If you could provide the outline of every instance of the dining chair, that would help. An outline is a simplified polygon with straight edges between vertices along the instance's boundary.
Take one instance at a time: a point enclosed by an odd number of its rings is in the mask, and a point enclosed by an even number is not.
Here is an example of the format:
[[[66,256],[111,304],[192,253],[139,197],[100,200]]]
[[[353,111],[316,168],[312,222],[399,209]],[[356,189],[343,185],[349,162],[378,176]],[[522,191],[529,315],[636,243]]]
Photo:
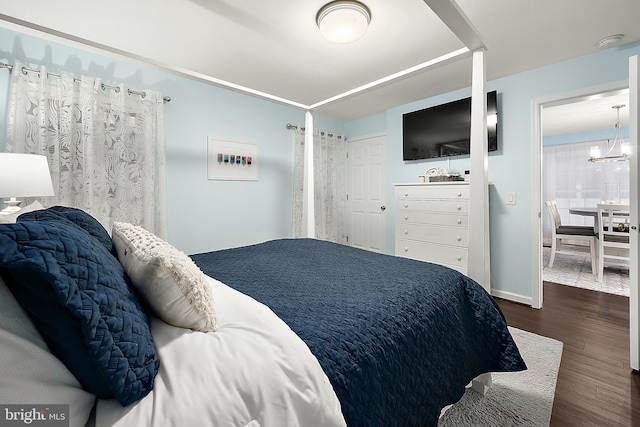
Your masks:
[[[552,238],[551,255],[548,267],[552,269],[556,254],[575,255],[585,256],[584,247],[574,244],[566,243],[566,241],[587,241],[589,245],[589,251],[591,262],[592,273],[596,274],[597,263],[595,243],[596,235],[594,228],[590,226],[584,226],[562,225],[561,218],[555,200],[545,202],[552,226]]]
[[[629,251],[630,247],[628,213],[629,209],[629,205],[614,204],[598,204],[598,221],[599,225],[598,236],[599,244],[598,257],[599,261],[598,270],[598,282],[602,282],[605,260],[611,265],[619,265],[628,266],[630,259]],[[605,252],[608,247],[610,252]]]

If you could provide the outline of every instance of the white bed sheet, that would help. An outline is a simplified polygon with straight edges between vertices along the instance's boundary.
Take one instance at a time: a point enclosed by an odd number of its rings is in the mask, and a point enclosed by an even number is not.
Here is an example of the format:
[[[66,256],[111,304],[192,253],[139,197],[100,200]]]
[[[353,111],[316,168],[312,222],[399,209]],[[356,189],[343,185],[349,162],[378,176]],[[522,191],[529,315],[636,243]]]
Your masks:
[[[118,426],[251,426],[346,426],[338,400],[329,381],[316,359],[302,340],[266,306],[212,278],[208,278],[215,301],[218,323],[217,332],[202,333],[170,326],[157,318],[152,318],[151,325],[158,356],[162,362],[151,394],[124,409],[114,400],[98,400],[95,422],[97,427]]]

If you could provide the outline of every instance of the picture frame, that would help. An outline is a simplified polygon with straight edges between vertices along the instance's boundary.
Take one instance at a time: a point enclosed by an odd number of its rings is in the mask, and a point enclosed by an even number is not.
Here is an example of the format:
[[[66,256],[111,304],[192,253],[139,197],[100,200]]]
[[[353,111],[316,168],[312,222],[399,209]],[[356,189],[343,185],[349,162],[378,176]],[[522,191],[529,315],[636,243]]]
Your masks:
[[[258,148],[258,144],[252,143],[227,140],[209,136],[208,139],[208,154],[207,158],[208,166],[208,180],[245,181],[258,181],[259,163]]]

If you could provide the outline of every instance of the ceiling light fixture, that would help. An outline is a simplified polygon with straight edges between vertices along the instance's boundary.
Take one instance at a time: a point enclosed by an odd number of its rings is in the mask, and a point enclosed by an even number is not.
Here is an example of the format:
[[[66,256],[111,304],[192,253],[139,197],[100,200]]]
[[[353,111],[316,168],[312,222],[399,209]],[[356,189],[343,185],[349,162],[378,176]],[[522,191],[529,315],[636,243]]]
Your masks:
[[[626,106],[623,104],[612,106],[612,108],[617,110],[617,120],[615,124],[616,131],[614,140],[607,152],[605,156],[601,156],[600,148],[596,146],[591,147],[590,152],[590,157],[588,160],[591,162],[613,162],[630,160],[629,159],[631,152],[629,144],[624,142],[622,135],[622,126],[620,120],[620,109]],[[615,154],[614,150],[619,144],[619,154]]]
[[[350,43],[362,37],[367,30],[371,17],[370,10],[363,4],[357,1],[334,1],[327,4],[320,9],[316,17],[317,24],[323,37],[332,42],[341,44]]]

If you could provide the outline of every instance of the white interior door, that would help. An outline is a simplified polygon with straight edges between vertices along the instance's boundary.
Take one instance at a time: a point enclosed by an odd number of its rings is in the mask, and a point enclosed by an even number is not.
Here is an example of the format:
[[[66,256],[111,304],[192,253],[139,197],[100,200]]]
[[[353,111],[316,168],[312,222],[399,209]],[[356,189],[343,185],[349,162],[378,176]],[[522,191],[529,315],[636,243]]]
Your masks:
[[[386,135],[379,135],[349,141],[348,146],[348,225],[348,241],[349,245],[376,252],[385,253],[385,187],[385,157]]]
[[[640,257],[638,246],[639,242],[638,233],[640,225],[639,210],[640,204],[638,194],[639,190],[638,173],[640,169],[640,145],[639,141],[640,131],[640,111],[639,107],[640,93],[639,59],[637,55],[630,58],[629,63],[629,128],[630,144],[632,151],[630,159],[630,264],[629,272],[630,276],[630,364],[632,369],[640,371],[640,321],[638,312],[640,301],[638,279],[638,268]]]

